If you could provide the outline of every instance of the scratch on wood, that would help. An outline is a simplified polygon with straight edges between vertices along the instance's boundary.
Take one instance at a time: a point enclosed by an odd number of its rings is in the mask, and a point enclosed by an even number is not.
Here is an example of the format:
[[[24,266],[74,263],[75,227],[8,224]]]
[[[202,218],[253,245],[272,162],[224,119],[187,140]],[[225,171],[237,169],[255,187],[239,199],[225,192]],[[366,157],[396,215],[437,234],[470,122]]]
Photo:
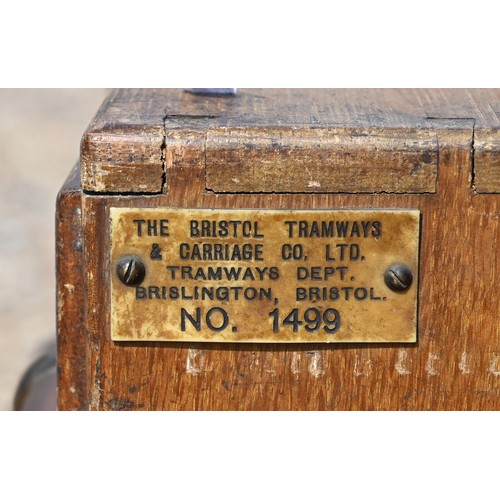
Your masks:
[[[276,357],[274,353],[272,352],[266,352],[264,358],[263,367],[262,367],[264,372],[274,375],[276,372]]]
[[[292,353],[291,362],[291,370],[294,376],[298,377],[300,373],[300,355],[297,351]]]
[[[64,294],[62,291],[58,291],[57,294],[57,319],[58,323],[60,323],[64,314],[64,310],[65,300]]]
[[[97,387],[95,383],[92,388],[92,389],[90,397],[90,407],[93,408],[98,408],[99,398],[100,392],[98,387]]]
[[[358,377],[360,376],[364,376],[368,377],[372,371],[372,363],[370,358],[364,358],[363,355],[359,356],[356,353],[355,358],[354,371],[354,375]]]
[[[426,365],[426,371],[430,376],[434,376],[439,374],[438,370],[436,369],[435,364],[439,359],[439,357],[438,356],[433,354],[429,354],[428,359]]]
[[[500,376],[500,365],[499,361],[500,361],[498,354],[494,353],[493,354],[492,359],[490,364],[489,366],[489,370],[492,374],[496,376]]]
[[[464,351],[461,356],[461,359],[459,365],[459,369],[462,373],[466,374],[471,373],[467,361],[467,353]]]
[[[406,351],[407,350],[401,349],[398,352],[398,356],[397,360],[395,364],[395,368],[399,375],[409,375],[411,372],[407,366],[407,361],[408,355]]]
[[[316,378],[318,378],[324,375],[323,360],[321,353],[318,351],[311,351],[307,354],[311,356],[308,368],[309,372]]]
[[[205,362],[205,355],[204,351],[197,349],[189,348],[187,353],[186,364],[186,373],[196,376],[200,374],[203,370]]]
[[[101,371],[101,363],[99,359],[96,362],[95,374],[94,378],[91,392],[90,397],[90,407],[95,409],[99,409],[100,403],[100,397],[103,390],[103,386],[105,375]]]

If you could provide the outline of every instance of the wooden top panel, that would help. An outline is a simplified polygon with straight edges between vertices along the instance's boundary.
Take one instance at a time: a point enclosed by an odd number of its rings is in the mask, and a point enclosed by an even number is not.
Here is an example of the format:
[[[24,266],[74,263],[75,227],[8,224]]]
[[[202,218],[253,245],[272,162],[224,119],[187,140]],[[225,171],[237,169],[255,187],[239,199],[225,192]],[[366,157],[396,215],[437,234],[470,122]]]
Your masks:
[[[202,120],[213,126],[226,127],[275,126],[348,127],[379,128],[383,127],[434,128],[429,119],[474,119],[477,128],[500,128],[500,89],[239,89],[237,95],[219,96],[193,95],[180,89],[118,89],[110,93],[86,133],[107,131],[122,127],[163,127],[164,117],[168,128],[173,128],[190,119]]]
[[[437,153],[431,135],[436,129],[451,128],[482,131],[481,153],[476,160],[475,180],[479,192],[497,192],[500,149],[498,141],[487,142],[500,128],[500,90],[493,89],[240,89],[235,96],[217,96],[195,95],[176,89],[117,89],[110,94],[89,126],[82,140],[81,156],[83,189],[92,192],[133,192],[156,193],[165,191],[168,181],[168,151],[185,147],[195,134],[208,139],[198,145],[211,151],[207,163],[208,181],[207,188],[221,192],[238,192],[237,187],[231,185],[220,161],[229,149],[245,149],[249,132],[257,130],[258,154],[269,160],[283,129],[298,138],[299,147],[289,159],[291,172],[299,174],[303,167],[301,156],[309,161],[313,149],[324,146],[324,140],[312,145],[310,138],[312,129],[326,130],[339,129],[341,138],[367,131],[367,138],[358,145],[358,149],[367,151],[354,161],[352,172],[348,157],[337,158],[342,147],[336,147],[334,139],[327,145],[333,153],[315,167],[321,170],[337,163],[349,178],[347,191],[341,180],[334,183],[346,192],[395,192],[391,186],[385,190],[384,177],[378,169],[373,175],[379,180],[375,183],[358,187],[350,178],[356,179],[361,164],[388,165],[387,177],[409,178],[407,185],[398,186],[397,192],[433,192],[437,173]],[[244,188],[246,192],[266,192],[259,175],[255,176],[255,154],[249,156],[252,165],[245,163],[246,154],[232,158],[231,168],[248,173]],[[416,183],[411,173],[427,153],[436,158],[420,171],[421,180]],[[415,146],[412,159],[402,166],[396,158],[399,150],[405,151],[414,139]],[[378,145],[371,142],[373,136],[386,138],[391,147],[385,158]],[[227,129],[240,131],[241,142],[225,139]],[[300,182],[292,183],[291,193],[306,191]],[[330,185],[320,192],[336,192]],[[422,130],[430,131],[422,142]],[[341,141],[343,147],[350,145],[350,140]],[[271,138],[268,147],[261,138]],[[289,164],[279,163],[279,172]],[[288,140],[285,147],[294,147]]]

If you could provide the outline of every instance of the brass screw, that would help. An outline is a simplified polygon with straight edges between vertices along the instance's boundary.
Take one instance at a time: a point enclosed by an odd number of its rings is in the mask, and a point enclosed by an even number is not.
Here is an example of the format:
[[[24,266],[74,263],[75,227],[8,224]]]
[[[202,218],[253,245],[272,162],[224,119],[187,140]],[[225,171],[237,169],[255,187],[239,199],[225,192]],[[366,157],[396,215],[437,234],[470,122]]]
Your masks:
[[[116,273],[121,282],[128,286],[136,286],[142,283],[146,274],[146,269],[141,260],[133,256],[127,256],[121,258],[116,265]]]
[[[404,264],[399,263],[390,266],[385,272],[384,277],[385,284],[389,287],[388,288],[395,292],[402,292],[410,288],[413,280],[413,274],[410,268]]]

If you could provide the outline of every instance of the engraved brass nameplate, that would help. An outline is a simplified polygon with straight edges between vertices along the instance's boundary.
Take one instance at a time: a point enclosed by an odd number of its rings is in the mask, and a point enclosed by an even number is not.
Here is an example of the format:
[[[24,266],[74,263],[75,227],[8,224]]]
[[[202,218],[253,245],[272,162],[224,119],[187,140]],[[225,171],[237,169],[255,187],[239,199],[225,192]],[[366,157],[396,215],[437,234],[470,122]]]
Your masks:
[[[359,342],[416,342],[416,335],[420,212],[415,210],[338,210],[150,209],[110,208],[111,226],[111,338],[117,341],[167,341],[300,343]]]

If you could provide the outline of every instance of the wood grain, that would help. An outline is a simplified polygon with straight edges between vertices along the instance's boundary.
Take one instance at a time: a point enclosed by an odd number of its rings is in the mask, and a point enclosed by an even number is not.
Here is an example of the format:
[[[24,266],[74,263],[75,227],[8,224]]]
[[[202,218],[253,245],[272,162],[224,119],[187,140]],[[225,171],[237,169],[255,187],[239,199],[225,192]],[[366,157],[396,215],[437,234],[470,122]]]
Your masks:
[[[248,127],[270,119],[271,109],[262,102],[271,98],[283,103],[275,107],[275,122],[287,126],[308,122],[311,128],[326,116],[333,127],[385,127],[418,129],[416,123],[435,134],[437,173],[435,192],[422,194],[284,193],[216,193],[206,189],[207,169],[204,145],[209,127],[235,126],[240,110],[237,100],[205,98],[201,101],[170,91],[145,92],[130,119],[157,130],[157,118],[165,118],[164,165],[166,180],[162,193],[149,195],[104,195],[82,194],[84,256],[85,334],[75,336],[70,321],[60,324],[60,338],[72,345],[70,356],[87,366],[85,396],[78,396],[77,406],[97,410],[500,410],[500,286],[499,239],[500,197],[492,193],[477,194],[478,181],[476,143],[481,147],[480,130],[495,130],[495,102],[499,92],[445,91],[331,91],[338,122],[324,105],[311,105],[313,92],[275,91],[244,91],[240,99],[269,110],[246,118]],[[418,341],[415,346],[400,344],[310,345],[243,345],[227,344],[111,342],[110,337],[110,268],[109,207],[223,208],[360,209],[392,208],[421,210],[422,217],[419,278]],[[60,375],[60,405],[64,405],[76,376],[68,369]],[[131,96],[125,91],[115,94],[116,114],[127,115],[126,101]],[[78,320],[83,308],[67,311]],[[484,144],[497,137],[485,131]],[[162,97],[163,110],[152,104]]]
[[[83,305],[85,300],[83,276],[83,245],[81,220],[82,214],[80,175],[78,164],[73,170],[58,194],[56,218],[56,267],[57,289],[57,331],[58,407],[62,410],[79,410],[87,408],[88,404],[87,387],[87,367],[85,333],[85,313]]]
[[[293,410],[498,409],[500,405],[500,350],[498,274],[498,196],[476,195],[470,187],[472,129],[443,129],[440,133],[438,193],[426,195],[299,195],[261,194],[217,195],[204,190],[204,162],[190,163],[189,172],[179,164],[171,168],[169,193],[161,196],[112,198],[84,196],[84,221],[86,246],[87,313],[90,409],[132,409]],[[375,345],[341,346],[223,345],[114,343],[109,340],[109,237],[107,233],[109,205],[117,206],[314,208],[342,207],[359,208],[416,208],[422,211],[422,226],[418,342],[415,348],[396,344],[383,348]]]
[[[110,94],[92,120],[82,138],[80,156],[82,189],[91,192],[161,192],[163,184],[163,128],[161,116],[155,125],[133,119],[142,116],[134,111],[142,110],[144,117],[151,101],[150,94],[138,91],[126,92],[128,105],[126,113],[123,112],[123,101],[119,98],[122,94],[118,91]]]
[[[473,164],[474,187],[478,193],[500,193],[500,187],[500,89],[419,89],[418,94],[421,103],[429,120],[438,119],[456,120],[458,118],[469,121],[474,129],[474,138],[472,148],[474,157]]]
[[[475,188],[478,193],[500,193],[500,130],[478,130],[475,134],[474,146],[475,154],[475,159],[474,182]]]
[[[239,193],[245,192],[278,193],[312,192],[377,193],[435,193],[437,173],[437,137],[433,130],[397,129],[382,129],[378,130],[325,128],[297,129],[296,128],[256,128],[214,129],[207,132],[206,147],[207,189],[222,193],[226,192]]]
[[[173,147],[171,132],[180,136],[196,131],[205,138],[207,163],[207,187],[217,192],[271,192],[269,178],[276,184],[275,192],[308,192],[316,189],[308,183],[321,183],[320,192],[378,192],[432,192],[435,188],[435,149],[433,129],[446,127],[445,121],[465,120],[478,135],[475,179],[478,192],[498,192],[500,149],[497,138],[500,127],[500,90],[493,89],[241,89],[236,96],[214,97],[190,94],[178,89],[120,89],[111,93],[84,134],[81,150],[82,186],[87,192],[134,193],[160,193],[166,190],[165,148]],[[221,158],[227,158],[229,171],[219,168]],[[315,168],[315,180],[301,174]],[[260,169],[262,175],[252,176],[255,169]],[[335,140],[335,131],[340,128],[339,139]],[[365,159],[366,165],[360,165],[360,157]],[[344,146],[352,151],[346,155]],[[398,129],[405,129],[402,136]]]

